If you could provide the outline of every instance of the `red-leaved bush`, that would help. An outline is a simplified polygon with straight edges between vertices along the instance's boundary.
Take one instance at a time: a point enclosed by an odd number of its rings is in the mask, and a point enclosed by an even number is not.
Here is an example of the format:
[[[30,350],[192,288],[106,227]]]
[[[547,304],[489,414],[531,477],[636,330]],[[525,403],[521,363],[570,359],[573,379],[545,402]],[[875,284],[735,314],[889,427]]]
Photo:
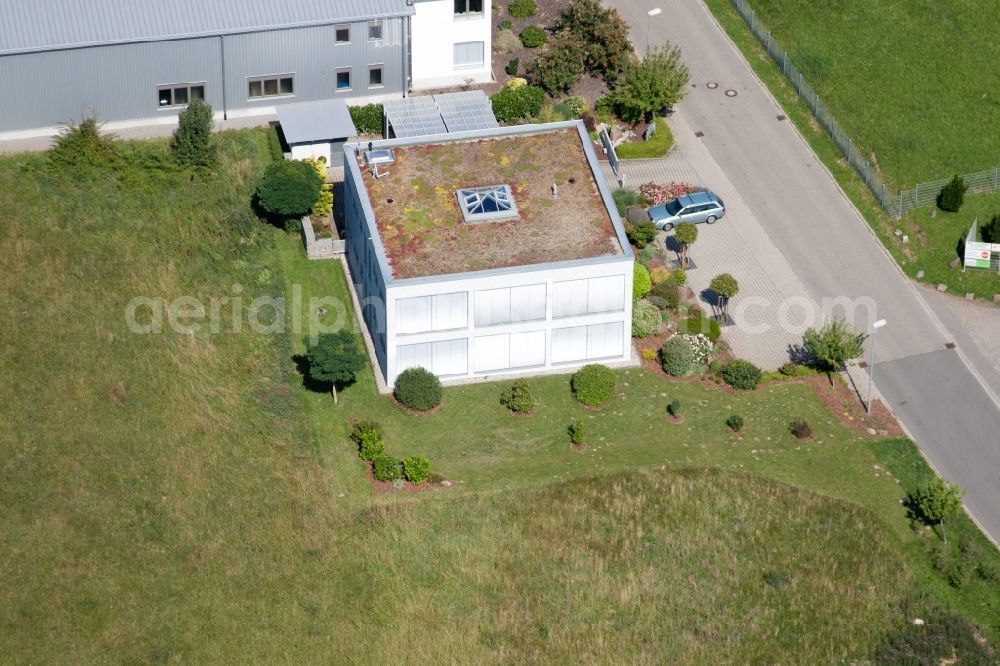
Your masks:
[[[639,192],[643,199],[649,202],[649,205],[658,205],[674,199],[685,194],[689,194],[695,190],[695,186],[687,183],[673,182],[663,185],[650,182],[640,185]]]

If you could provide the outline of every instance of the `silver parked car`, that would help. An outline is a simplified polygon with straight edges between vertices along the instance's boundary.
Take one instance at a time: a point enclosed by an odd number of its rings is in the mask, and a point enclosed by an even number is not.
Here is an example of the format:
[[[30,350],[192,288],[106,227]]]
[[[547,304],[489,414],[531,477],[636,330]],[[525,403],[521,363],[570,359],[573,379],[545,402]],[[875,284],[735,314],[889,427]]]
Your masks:
[[[670,230],[682,222],[711,224],[725,216],[725,207],[723,201],[711,191],[691,193],[660,205],[649,208],[647,212],[650,218],[658,229]]]

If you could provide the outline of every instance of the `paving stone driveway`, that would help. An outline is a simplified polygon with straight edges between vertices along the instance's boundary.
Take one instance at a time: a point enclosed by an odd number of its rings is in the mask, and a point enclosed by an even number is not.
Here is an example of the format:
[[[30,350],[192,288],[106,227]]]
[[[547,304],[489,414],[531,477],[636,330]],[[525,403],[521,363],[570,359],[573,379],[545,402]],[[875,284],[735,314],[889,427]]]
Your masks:
[[[737,356],[750,360],[763,368],[774,370],[790,360],[789,350],[801,343],[804,328],[822,325],[823,312],[807,294],[803,286],[726,175],[680,115],[676,114],[669,120],[679,144],[665,158],[653,160],[629,160],[623,162],[627,185],[634,187],[646,182],[664,183],[682,181],[709,187],[726,202],[727,216],[713,225],[698,225],[699,236],[689,253],[696,267],[687,271],[688,284],[698,297],[706,313],[712,312],[712,299],[706,288],[713,277],[724,272],[731,273],[740,283],[740,292],[730,305],[730,313],[735,320],[735,325],[724,328],[724,336]],[[671,234],[661,233],[657,242],[670,260],[676,260]],[[604,167],[610,182],[616,182],[605,162]]]

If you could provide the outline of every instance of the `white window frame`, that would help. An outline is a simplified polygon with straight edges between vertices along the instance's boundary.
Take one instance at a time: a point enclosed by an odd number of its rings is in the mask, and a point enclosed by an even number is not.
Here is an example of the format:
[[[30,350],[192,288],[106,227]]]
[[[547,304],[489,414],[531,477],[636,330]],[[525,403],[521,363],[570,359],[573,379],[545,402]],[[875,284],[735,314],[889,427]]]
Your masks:
[[[455,19],[481,18],[484,14],[484,9],[485,3],[491,0],[480,0],[481,9],[478,11],[472,11],[468,9],[469,5],[472,0],[453,0],[453,12]],[[460,13],[455,6],[459,2],[463,2],[466,7],[466,11]]]
[[[368,88],[370,89],[385,88],[385,78],[384,64],[379,63],[377,64],[370,64],[368,68],[369,73]],[[374,70],[379,70],[381,83],[377,84],[372,84],[371,79],[371,75]]]
[[[353,68],[349,67],[335,68],[335,93],[350,93],[353,89]],[[345,89],[339,86],[339,78],[342,73],[347,73],[348,85]]]
[[[347,45],[352,43],[352,26],[349,24],[342,24],[334,26],[335,38],[335,45]],[[347,30],[347,40],[343,41],[338,39],[338,32],[345,29]]]
[[[368,41],[383,41],[385,36],[385,24],[384,20],[379,19],[375,20],[368,21]],[[372,37],[372,28],[378,26],[378,37]]]
[[[458,42],[453,45],[453,67],[457,70],[482,68],[485,63],[485,42],[481,41],[470,41],[466,42]],[[470,45],[479,45],[480,60],[477,62],[460,64],[457,59],[458,51],[460,47],[466,47]]]

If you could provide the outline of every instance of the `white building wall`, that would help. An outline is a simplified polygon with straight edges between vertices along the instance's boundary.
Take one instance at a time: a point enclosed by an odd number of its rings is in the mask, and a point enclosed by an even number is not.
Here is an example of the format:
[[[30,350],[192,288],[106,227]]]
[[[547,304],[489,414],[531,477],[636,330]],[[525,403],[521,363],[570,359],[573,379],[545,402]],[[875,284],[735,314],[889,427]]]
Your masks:
[[[412,90],[460,85],[470,78],[478,84],[492,81],[492,55],[491,32],[492,9],[490,0],[483,0],[483,13],[468,15],[455,15],[455,0],[416,0],[414,5],[415,13],[411,18],[411,36]],[[467,66],[456,64],[456,44],[459,52],[467,54],[482,43],[482,64],[478,66]]]
[[[631,355],[632,260],[624,257],[619,261],[543,269],[527,268],[519,273],[467,277],[433,282],[388,285],[387,294],[387,382],[391,387],[397,375],[408,367],[423,366],[441,377],[443,381],[576,367],[591,362],[629,362]]]

